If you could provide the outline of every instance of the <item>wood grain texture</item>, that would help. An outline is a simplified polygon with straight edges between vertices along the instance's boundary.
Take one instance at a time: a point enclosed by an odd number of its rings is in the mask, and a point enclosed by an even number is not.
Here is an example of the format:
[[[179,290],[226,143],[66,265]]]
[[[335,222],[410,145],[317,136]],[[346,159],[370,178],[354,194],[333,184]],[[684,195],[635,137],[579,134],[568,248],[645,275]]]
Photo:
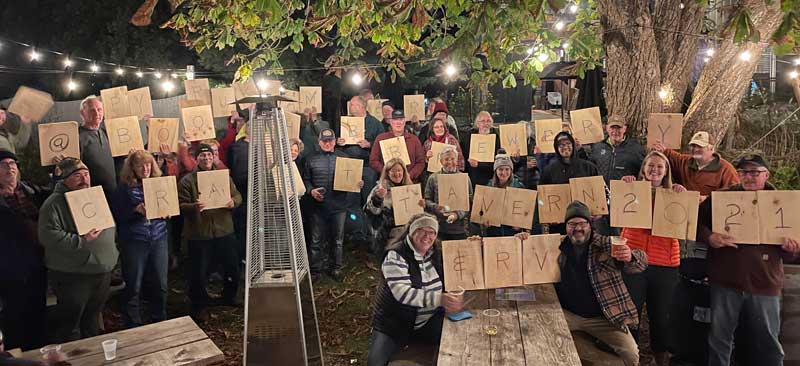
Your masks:
[[[474,315],[472,319],[456,322],[446,319],[444,320],[438,358],[438,366],[484,366],[491,365],[490,342],[483,330],[483,321],[482,310],[488,307],[487,290],[467,291],[467,301],[472,298],[466,309]]]
[[[541,285],[529,286],[534,288],[537,300],[533,302],[518,302],[520,329],[523,336],[523,344],[527,365],[572,365],[577,366],[581,365],[574,343],[563,313],[552,285],[547,284]]]

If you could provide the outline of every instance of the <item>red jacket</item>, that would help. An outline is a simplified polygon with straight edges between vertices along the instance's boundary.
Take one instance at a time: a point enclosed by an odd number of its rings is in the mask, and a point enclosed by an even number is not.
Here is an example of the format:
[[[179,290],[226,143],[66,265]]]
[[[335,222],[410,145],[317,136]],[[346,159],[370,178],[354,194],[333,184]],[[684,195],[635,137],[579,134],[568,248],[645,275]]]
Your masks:
[[[425,152],[419,139],[414,135],[408,132],[404,132],[404,136],[406,145],[411,163],[408,168],[412,180],[416,182],[418,178],[426,168],[426,157]],[[378,135],[372,145],[369,162],[370,167],[380,175],[384,167],[383,157],[380,145],[380,141],[395,137],[393,133],[390,131]]]
[[[680,263],[680,252],[678,239],[653,236],[650,229],[630,228],[624,228],[620,237],[627,239],[627,245],[632,249],[639,249],[645,252],[647,256],[648,264],[666,267],[677,267]]]

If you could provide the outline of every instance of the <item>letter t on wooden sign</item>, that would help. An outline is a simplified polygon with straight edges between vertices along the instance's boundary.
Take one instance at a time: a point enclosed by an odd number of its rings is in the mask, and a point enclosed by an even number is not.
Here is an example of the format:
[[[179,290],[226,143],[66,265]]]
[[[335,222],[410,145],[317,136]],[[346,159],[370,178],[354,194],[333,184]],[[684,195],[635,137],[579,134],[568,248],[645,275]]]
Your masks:
[[[146,213],[147,219],[154,219],[172,216],[176,216],[180,215],[180,209],[177,191],[176,178],[173,176],[162,176],[164,177],[147,178],[142,180]]]
[[[454,241],[446,241],[442,242],[443,258],[445,282],[445,291],[453,291],[461,287],[467,290],[474,290],[485,289],[483,257],[482,254],[482,244],[481,240],[458,240]]]
[[[335,164],[334,182],[333,187],[334,191],[360,192],[360,188],[358,186],[358,182],[362,179],[363,161],[359,159],[354,159],[338,157],[337,156]]]
[[[411,184],[413,185],[397,186],[390,188],[395,226],[405,225],[410,217],[416,214],[423,212],[423,207],[419,204],[422,199],[421,188],[419,184]]]
[[[520,240],[515,237],[495,237],[493,238],[483,238],[485,283],[487,288],[493,288],[523,286],[522,247]]]
[[[644,228],[648,229],[652,227],[652,204],[651,183],[644,181],[638,181],[630,183],[626,183],[621,180],[610,180],[611,192],[611,202],[610,206],[611,212],[610,223],[612,227]]]

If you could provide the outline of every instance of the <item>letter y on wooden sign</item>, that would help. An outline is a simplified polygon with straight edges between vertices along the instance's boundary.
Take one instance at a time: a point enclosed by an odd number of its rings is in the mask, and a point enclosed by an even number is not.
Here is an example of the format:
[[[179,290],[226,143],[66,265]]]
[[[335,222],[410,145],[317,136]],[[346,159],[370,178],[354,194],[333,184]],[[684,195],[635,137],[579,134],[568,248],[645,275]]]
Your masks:
[[[647,147],[651,148],[655,142],[661,142],[665,147],[673,149],[680,149],[681,144],[683,121],[683,115],[679,113],[651,113],[648,118],[647,139]]]
[[[561,234],[546,234],[544,235],[530,235],[527,240],[522,242],[523,260],[523,272],[524,284],[533,284],[554,283],[560,281],[560,268],[558,264],[558,258],[560,254],[559,248],[561,241]]]
[[[481,240],[456,240],[442,242],[443,257],[445,282],[445,290],[450,291],[457,290],[460,286],[466,290],[477,290],[486,288],[484,281],[484,269],[482,253],[482,244]]]

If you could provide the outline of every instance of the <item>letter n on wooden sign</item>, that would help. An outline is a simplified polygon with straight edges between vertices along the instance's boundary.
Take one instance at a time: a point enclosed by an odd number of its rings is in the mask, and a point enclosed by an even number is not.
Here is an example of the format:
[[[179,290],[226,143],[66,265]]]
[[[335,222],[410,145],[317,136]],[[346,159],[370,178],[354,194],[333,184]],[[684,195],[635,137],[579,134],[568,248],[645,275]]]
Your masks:
[[[390,187],[394,219],[395,226],[405,225],[410,217],[416,214],[424,212],[423,208],[419,203],[422,199],[421,188],[419,184],[414,184],[410,185]]]
[[[716,233],[722,233],[730,235],[734,237],[736,243],[747,244],[759,244],[759,222],[757,202],[757,193],[754,191],[738,191],[734,192],[712,192],[712,230]]]
[[[572,199],[582,202],[588,206],[592,215],[608,215],[608,204],[606,198],[605,182],[601,176],[590,176],[592,177],[572,178],[568,181],[571,189],[571,195]]]
[[[566,208],[571,201],[571,192],[569,184],[559,184],[555,185],[540,185],[537,187],[538,191],[539,219],[540,223],[563,223],[566,212]]]
[[[504,209],[503,207],[506,193],[505,189],[491,187],[480,185],[476,185],[471,213],[470,221],[483,225],[500,227]]]
[[[760,244],[783,244],[785,238],[789,238],[800,239],[800,191],[757,191],[758,206],[759,210]]]
[[[177,192],[176,177],[172,176],[161,176],[163,177],[147,178],[142,180],[143,189],[145,201],[146,215],[147,219],[154,219],[172,216],[176,216],[180,215],[180,210],[178,196]]]
[[[652,235],[680,239],[695,240],[699,202],[699,192],[695,191],[690,191],[677,193],[670,189],[656,188],[653,220]]]
[[[523,252],[523,274],[524,284],[531,284],[554,283],[560,281],[560,268],[558,264],[558,258],[560,254],[559,248],[561,241],[561,234],[546,234],[544,235],[530,235],[527,240],[522,242]]]
[[[470,211],[469,200],[469,179],[467,173],[456,173],[454,174],[438,174],[438,204],[446,207],[446,211]]]
[[[509,187],[506,191],[502,224],[525,229],[531,229],[533,224],[533,218],[537,196],[537,191],[533,190]]]
[[[467,290],[474,290],[485,289],[484,276],[484,269],[482,253],[482,244],[481,240],[458,240],[454,241],[446,241],[442,242],[443,257],[445,282],[445,291],[451,291],[458,290],[458,286]]]
[[[612,227],[644,228],[648,229],[652,227],[652,202],[651,183],[644,181],[638,181],[630,183],[626,183],[621,180],[610,180],[611,192],[611,201],[610,208],[611,212],[610,223]]]
[[[79,235],[83,235],[94,229],[101,230],[115,226],[114,220],[109,208],[102,186],[96,186],[94,187],[66,192],[65,197],[77,229]]]
[[[519,238],[513,237],[505,237],[483,238],[484,262],[484,268],[486,288],[514,287],[523,285],[522,253],[522,246]]]

